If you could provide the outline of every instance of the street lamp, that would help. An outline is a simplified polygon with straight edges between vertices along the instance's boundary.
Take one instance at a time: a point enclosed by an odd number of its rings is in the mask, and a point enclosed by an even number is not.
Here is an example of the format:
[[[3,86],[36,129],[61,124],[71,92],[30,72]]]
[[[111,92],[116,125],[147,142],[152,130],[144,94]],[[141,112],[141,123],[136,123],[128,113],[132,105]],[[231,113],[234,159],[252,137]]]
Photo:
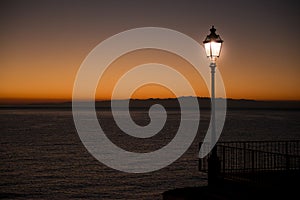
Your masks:
[[[210,64],[211,72],[211,104],[212,110],[211,108],[212,114],[211,112],[212,118],[212,124],[211,145],[215,144],[216,140],[215,127],[215,77],[216,59],[219,57],[223,41],[220,37],[220,36],[216,34],[216,30],[213,25],[210,30],[210,34],[208,35],[207,36],[203,42],[204,44],[206,53],[211,62]]]
[[[223,41],[220,37],[220,36],[216,34],[216,30],[213,25],[211,29],[210,28],[211,33],[208,35],[207,36],[203,42],[203,44],[204,44],[207,56],[214,64],[216,60],[219,57]]]
[[[220,37],[220,36],[216,34],[216,30],[213,25],[210,30],[210,34],[208,35],[207,36],[203,42],[207,56],[210,60],[211,61],[210,65],[211,71],[211,121],[212,126],[211,133],[211,145],[214,145],[216,142],[216,137],[215,116],[215,77],[216,59],[219,57],[223,41]],[[214,185],[218,184],[219,179],[220,167],[220,162],[217,156],[217,151],[216,146],[214,146],[208,160],[208,184],[210,185]]]

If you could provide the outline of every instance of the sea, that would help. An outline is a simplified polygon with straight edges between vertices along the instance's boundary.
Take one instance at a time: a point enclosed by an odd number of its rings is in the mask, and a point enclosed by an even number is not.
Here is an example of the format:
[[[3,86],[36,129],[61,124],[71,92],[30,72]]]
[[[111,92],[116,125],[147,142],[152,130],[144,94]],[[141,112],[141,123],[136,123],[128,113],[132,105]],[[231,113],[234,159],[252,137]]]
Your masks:
[[[156,171],[145,173],[127,173],[113,169],[100,162],[89,153],[82,143],[75,127],[71,109],[44,108],[34,109],[27,108],[25,109],[0,109],[0,198],[7,199],[112,199],[139,199],[143,200],[152,199],[162,199],[162,192],[177,188],[202,186],[207,185],[207,174],[198,171],[198,157],[199,145],[207,131],[210,119],[210,110],[201,111],[200,123],[197,135],[192,144],[180,158],[166,167]],[[259,141],[300,140],[300,110],[247,109],[228,110],[220,141]],[[166,123],[162,130],[156,135],[148,139],[135,138],[124,133],[114,122],[111,112],[106,110],[98,110],[97,114],[99,118],[99,123],[107,136],[114,144],[128,151],[137,152],[150,152],[161,148],[169,143],[176,135],[180,122],[180,113],[177,109],[169,111]],[[147,125],[150,121],[147,110],[132,110],[131,116],[135,123],[141,126]],[[190,111],[191,119],[195,113]]]

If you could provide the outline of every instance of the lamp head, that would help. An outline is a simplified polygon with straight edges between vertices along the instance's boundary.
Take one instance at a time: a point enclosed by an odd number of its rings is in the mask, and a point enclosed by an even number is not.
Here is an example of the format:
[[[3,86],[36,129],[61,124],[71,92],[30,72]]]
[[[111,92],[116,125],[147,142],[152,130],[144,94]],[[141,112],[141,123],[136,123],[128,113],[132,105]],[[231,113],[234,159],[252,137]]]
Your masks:
[[[216,34],[216,30],[213,25],[212,28],[210,30],[210,34],[208,35],[207,36],[203,42],[203,43],[205,47],[206,52],[208,59],[209,57],[211,61],[214,61],[219,57],[223,41],[220,37],[220,36]]]

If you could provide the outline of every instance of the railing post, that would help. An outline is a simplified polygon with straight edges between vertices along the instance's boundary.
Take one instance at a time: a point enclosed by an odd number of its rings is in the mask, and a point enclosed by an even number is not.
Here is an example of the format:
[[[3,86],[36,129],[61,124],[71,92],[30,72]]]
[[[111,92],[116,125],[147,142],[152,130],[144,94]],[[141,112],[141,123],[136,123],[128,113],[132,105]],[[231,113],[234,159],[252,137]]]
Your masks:
[[[244,164],[243,162],[244,167],[244,171],[245,173],[246,165],[246,142],[243,143],[244,159],[243,158],[244,162],[243,160]]]
[[[290,168],[290,159],[288,153],[288,143],[286,140],[285,145],[285,150],[286,164],[286,170],[289,170]]]
[[[223,156],[222,160],[223,164],[223,177],[225,173],[225,169],[226,165],[225,166],[226,158],[225,149],[225,145],[223,145],[222,149],[223,147]]]
[[[290,157],[287,153],[286,156],[286,170],[290,170]]]
[[[252,168],[252,172],[254,172],[254,150],[251,150],[251,156]]]
[[[198,171],[201,171],[202,167],[202,161],[200,157],[198,157]],[[203,143],[200,142],[199,144],[198,151],[199,152]]]

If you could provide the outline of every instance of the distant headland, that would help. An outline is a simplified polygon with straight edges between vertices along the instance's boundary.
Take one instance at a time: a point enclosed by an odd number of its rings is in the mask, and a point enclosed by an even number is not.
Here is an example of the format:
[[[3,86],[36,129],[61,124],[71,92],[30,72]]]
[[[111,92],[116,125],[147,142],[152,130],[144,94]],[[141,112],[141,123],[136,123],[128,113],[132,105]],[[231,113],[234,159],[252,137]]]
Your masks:
[[[244,99],[233,99],[227,98],[227,107],[230,111],[230,109],[272,109],[295,110],[300,110],[300,101],[268,101]],[[142,99],[130,99],[130,109],[139,109],[148,108],[154,104],[159,104],[163,105],[166,109],[180,109],[178,99],[182,99],[188,102],[192,98],[197,98],[199,105],[200,109],[210,109],[211,103],[211,99],[207,97],[180,97],[178,98],[172,98],[162,99],[158,98]],[[45,103],[39,103],[17,104],[0,104],[0,109],[37,109],[42,108],[49,109],[53,108],[60,109],[72,109],[72,101],[65,101],[67,102]],[[95,102],[95,107],[98,109],[109,109],[111,105],[111,100],[100,100]],[[112,100],[113,101],[126,101],[124,100]],[[225,100],[220,98],[215,99],[218,100]]]

